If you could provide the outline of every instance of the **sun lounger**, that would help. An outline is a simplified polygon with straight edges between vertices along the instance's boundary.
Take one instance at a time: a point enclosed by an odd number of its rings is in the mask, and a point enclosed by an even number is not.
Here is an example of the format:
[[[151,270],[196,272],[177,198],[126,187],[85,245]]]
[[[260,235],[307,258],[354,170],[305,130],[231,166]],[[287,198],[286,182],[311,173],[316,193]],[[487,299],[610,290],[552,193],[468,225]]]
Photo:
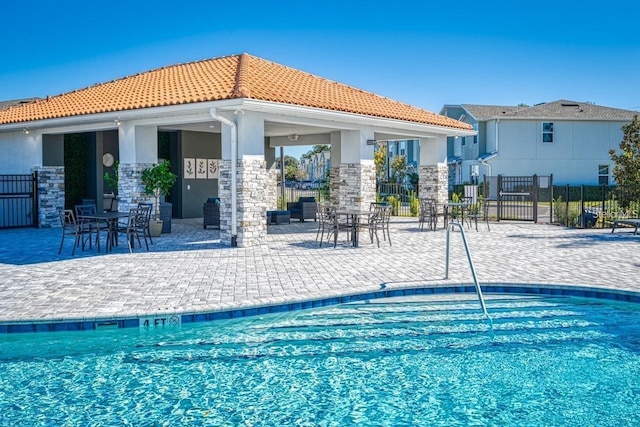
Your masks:
[[[630,227],[634,227],[634,234],[638,234],[638,229],[640,226],[640,219],[621,219],[619,220],[614,220],[612,226],[612,233],[613,233],[615,229],[621,225],[629,226]]]

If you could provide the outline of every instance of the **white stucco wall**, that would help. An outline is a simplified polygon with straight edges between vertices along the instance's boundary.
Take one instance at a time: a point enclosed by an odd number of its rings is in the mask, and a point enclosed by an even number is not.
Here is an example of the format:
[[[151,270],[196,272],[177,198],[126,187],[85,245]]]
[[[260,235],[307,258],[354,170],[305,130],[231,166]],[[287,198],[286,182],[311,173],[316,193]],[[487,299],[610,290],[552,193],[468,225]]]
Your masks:
[[[575,184],[598,185],[598,165],[610,165],[610,183],[612,183],[611,172],[614,166],[609,155],[609,149],[617,149],[623,136],[621,128],[624,122],[592,121],[567,121],[547,120],[554,123],[554,143],[542,143],[542,120],[516,121],[500,120],[498,131],[498,156],[490,161],[493,175],[546,175],[553,174],[555,184]],[[496,147],[496,138],[495,121],[487,126],[487,151],[493,151]]]
[[[33,168],[42,166],[42,138],[40,134],[33,131],[27,135],[22,132],[4,133],[0,133],[0,174],[27,174],[32,172]]]

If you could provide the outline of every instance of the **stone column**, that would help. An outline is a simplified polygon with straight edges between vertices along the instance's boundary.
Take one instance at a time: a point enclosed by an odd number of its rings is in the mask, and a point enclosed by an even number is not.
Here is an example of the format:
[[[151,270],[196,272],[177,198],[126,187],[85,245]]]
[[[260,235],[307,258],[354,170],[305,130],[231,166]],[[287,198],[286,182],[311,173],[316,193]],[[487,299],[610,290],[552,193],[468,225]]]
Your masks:
[[[341,185],[340,180],[340,165],[334,167],[333,165],[330,169],[329,176],[330,183],[329,192],[330,192],[329,196],[329,200],[330,204],[335,206],[339,206],[340,194],[340,189]]]
[[[267,189],[266,187],[267,195],[266,193],[267,210],[276,210],[281,193],[277,178],[278,170],[276,166],[276,157],[280,158],[277,152],[276,154],[276,149],[269,146],[268,138],[265,138],[265,144],[264,148],[265,152],[265,164],[267,174],[266,179]]]
[[[373,157],[374,145],[367,145],[367,140],[372,140],[374,137],[372,129],[364,128],[356,131],[349,131],[333,132],[331,136],[331,152],[332,166],[330,174],[331,178],[331,201],[341,208],[368,209],[371,202],[375,201],[375,169]]]
[[[55,167],[36,167],[31,170],[38,173],[38,181],[37,185],[38,191],[38,222],[40,228],[49,228],[61,226],[58,213],[58,209],[64,209],[65,205],[65,187],[64,183],[65,177],[65,170],[63,166]]]
[[[119,163],[118,174],[119,174],[118,185],[118,210],[122,212],[127,212],[132,208],[136,208],[139,202],[151,203],[155,203],[155,196],[145,194],[145,187],[141,180],[141,175],[144,170],[153,166],[153,163],[138,163],[134,164],[124,163]]]
[[[220,160],[219,165],[219,180],[218,195],[220,199],[220,233],[221,243],[231,246],[232,233],[231,220],[232,217],[231,212],[231,160]]]
[[[249,247],[258,245],[264,242],[267,236],[266,213],[268,202],[267,196],[269,187],[268,180],[271,173],[266,168],[263,158],[245,158],[237,162],[237,231],[236,242],[238,247]],[[219,196],[221,200],[220,211],[220,235],[222,244],[231,245],[232,237],[232,229],[231,222],[232,218],[231,199],[231,161],[225,160],[220,162],[219,177],[220,181],[219,190]]]
[[[119,153],[118,210],[127,213],[131,208],[136,207],[139,202],[148,202],[155,203],[155,197],[144,193],[146,187],[142,184],[141,177],[142,171],[158,163],[157,151],[158,149],[157,126],[142,126],[123,121],[118,130],[119,146]]]
[[[424,138],[420,139],[420,148],[419,187],[419,193],[421,198],[435,198],[437,203],[446,203],[448,199],[448,177],[447,154],[447,140],[445,135],[439,135],[434,138]]]
[[[342,208],[369,209],[370,203],[375,201],[375,168],[372,162],[363,162],[361,163],[342,163],[338,169],[340,187],[340,191],[338,197],[338,205]]]
[[[267,236],[266,213],[269,201],[269,173],[266,168],[266,164],[262,156],[245,156],[238,163],[237,177],[238,227],[237,243],[238,247],[246,247],[255,246],[265,242]]]
[[[222,244],[231,245],[233,241],[232,206],[232,190],[236,190],[236,232],[235,241],[238,247],[250,247],[265,243],[267,235],[266,211],[273,201],[272,197],[275,193],[270,189],[270,185],[275,185],[275,175],[267,168],[265,158],[264,119],[258,114],[246,111],[236,114],[225,113],[228,119],[234,122],[237,128],[237,161],[236,186],[232,189],[232,161],[231,148],[233,131],[231,126],[223,124],[222,129],[222,160],[220,166],[219,194],[221,199],[221,226],[220,231]]]
[[[419,193],[421,198],[435,198],[437,203],[446,203],[448,199],[448,168],[446,164],[441,163],[434,165],[420,166],[419,171]]]

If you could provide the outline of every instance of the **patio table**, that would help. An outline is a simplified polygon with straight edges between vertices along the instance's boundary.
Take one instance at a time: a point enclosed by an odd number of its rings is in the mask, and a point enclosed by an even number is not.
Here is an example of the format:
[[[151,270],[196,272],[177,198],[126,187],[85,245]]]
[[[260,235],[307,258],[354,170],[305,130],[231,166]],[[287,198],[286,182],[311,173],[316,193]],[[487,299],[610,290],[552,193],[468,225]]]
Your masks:
[[[110,252],[115,242],[117,245],[118,220],[121,218],[129,218],[129,212],[109,211],[107,212],[99,212],[91,214],[84,214],[79,217],[81,219],[89,219],[101,221],[105,221],[107,225],[106,252]]]
[[[472,205],[467,202],[456,202],[450,201],[446,203],[445,220],[445,228],[446,228],[450,214],[449,208],[460,208],[460,221],[464,226],[464,221],[465,211]]]
[[[368,217],[371,212],[370,210],[356,209],[337,209],[335,214],[340,215],[347,216],[347,220],[350,224],[352,229],[352,235],[351,239],[353,247],[358,247],[358,237],[359,221],[360,217],[364,216]]]

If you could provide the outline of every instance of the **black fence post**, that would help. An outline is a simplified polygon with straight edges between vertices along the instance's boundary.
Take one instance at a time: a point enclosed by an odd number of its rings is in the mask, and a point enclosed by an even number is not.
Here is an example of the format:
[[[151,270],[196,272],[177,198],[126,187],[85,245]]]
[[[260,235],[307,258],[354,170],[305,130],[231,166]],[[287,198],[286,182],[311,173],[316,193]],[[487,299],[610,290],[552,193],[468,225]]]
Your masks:
[[[601,188],[602,190],[601,194],[602,198],[602,208],[601,212],[599,216],[600,216],[601,227],[604,228],[605,226],[605,216],[607,215],[606,208],[606,185],[602,184]]]
[[[581,185],[580,190],[580,213],[578,219],[578,225],[583,228],[586,226],[585,221],[584,215],[585,211],[584,198],[584,185]]]
[[[32,203],[33,203],[32,207],[33,217],[32,219],[34,228],[39,228],[39,205],[38,182],[38,172],[34,171],[32,175],[32,189],[33,199]]]
[[[534,223],[537,223],[538,211],[538,178],[537,174],[533,174],[533,186],[532,190],[533,194],[533,219]]]
[[[566,209],[565,213],[566,219],[566,227],[569,227],[569,201],[570,187],[568,183],[566,186],[566,202],[565,200],[566,205]]]
[[[549,219],[551,224],[553,223],[553,214],[554,196],[553,175],[551,174],[549,178],[550,197],[549,199],[550,211],[550,215]]]
[[[497,177],[497,222],[499,222],[502,215],[502,195],[501,197],[502,189],[502,175],[499,174]]]

